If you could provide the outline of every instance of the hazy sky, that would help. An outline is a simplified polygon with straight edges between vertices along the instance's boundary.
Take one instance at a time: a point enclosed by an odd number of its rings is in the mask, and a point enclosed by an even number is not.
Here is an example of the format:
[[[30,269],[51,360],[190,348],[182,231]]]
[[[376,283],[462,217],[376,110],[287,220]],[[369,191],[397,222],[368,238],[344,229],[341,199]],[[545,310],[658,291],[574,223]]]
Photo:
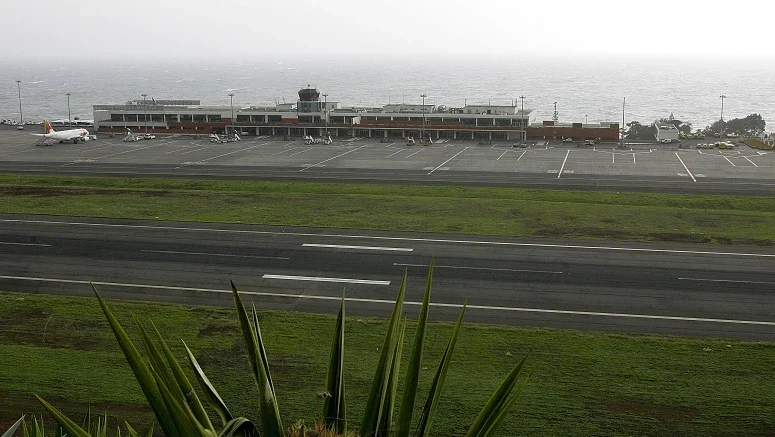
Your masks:
[[[556,0],[552,1],[480,0],[290,0],[214,1],[192,0],[38,0],[5,2],[0,20],[0,60],[16,58],[69,57],[242,57],[253,58],[267,55],[440,54],[446,55],[583,54],[622,54],[717,55],[723,59],[739,55],[775,57],[775,2],[769,0],[705,1]]]

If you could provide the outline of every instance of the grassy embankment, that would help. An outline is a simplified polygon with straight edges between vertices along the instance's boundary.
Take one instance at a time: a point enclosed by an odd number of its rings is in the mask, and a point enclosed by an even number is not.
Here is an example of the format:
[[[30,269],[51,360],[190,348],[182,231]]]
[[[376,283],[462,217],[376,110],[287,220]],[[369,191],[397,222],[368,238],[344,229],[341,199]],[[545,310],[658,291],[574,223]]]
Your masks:
[[[775,363],[775,344],[771,343],[593,333],[472,325],[463,328],[434,427],[435,435],[462,435],[489,395],[520,357],[532,349],[528,367],[534,374],[518,406],[505,425],[501,435],[572,436],[661,435],[771,435],[775,430],[775,401],[772,374]],[[43,411],[30,393],[38,393],[74,417],[81,417],[88,403],[111,416],[111,427],[123,418],[144,429],[152,418],[94,298],[52,296],[0,293],[0,418],[7,422],[23,413]],[[143,321],[153,319],[182,359],[181,340],[186,340],[233,411],[251,417],[257,417],[256,395],[233,309],[114,301],[110,305],[136,340],[138,336],[129,319],[133,312]],[[335,316],[268,311],[261,313],[262,326],[282,414],[287,426],[297,420],[313,421],[321,408],[317,393],[322,390]],[[349,415],[355,423],[360,419],[366,395],[386,325],[385,320],[350,318],[346,330],[346,373]],[[440,323],[429,326],[421,393],[425,393],[451,330],[451,324]]]
[[[381,184],[357,184],[165,179],[140,179],[85,177],[49,177],[0,175],[0,212],[169,220],[246,223],[277,225],[536,237],[605,239],[775,246],[775,199],[770,197],[697,195],[683,195],[461,187],[431,187]]]

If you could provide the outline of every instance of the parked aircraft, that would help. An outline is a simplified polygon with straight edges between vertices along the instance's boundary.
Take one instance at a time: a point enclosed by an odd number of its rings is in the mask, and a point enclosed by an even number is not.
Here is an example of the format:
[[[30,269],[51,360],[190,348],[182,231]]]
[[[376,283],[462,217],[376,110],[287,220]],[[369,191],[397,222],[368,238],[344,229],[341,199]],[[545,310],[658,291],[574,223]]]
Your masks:
[[[58,141],[60,144],[71,140],[75,145],[80,141],[88,141],[92,139],[96,139],[96,135],[90,135],[88,130],[80,128],[61,131],[58,132],[53,129],[48,121],[44,121],[43,124],[45,130],[45,134],[31,134],[43,138],[42,142],[51,141]]]

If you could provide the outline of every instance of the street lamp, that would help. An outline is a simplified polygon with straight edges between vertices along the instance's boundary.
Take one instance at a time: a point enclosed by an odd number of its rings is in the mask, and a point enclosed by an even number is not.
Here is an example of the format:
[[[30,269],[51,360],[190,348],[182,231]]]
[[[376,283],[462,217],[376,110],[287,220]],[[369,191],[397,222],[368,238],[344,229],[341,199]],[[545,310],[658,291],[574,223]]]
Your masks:
[[[16,80],[18,91],[19,104],[20,118],[20,125],[23,126],[23,120],[22,103],[20,91],[20,85],[21,81],[20,80]]]
[[[723,115],[724,103],[724,99],[727,97],[724,95],[720,95],[721,103],[721,117],[720,119],[721,123],[720,130],[721,128],[720,137],[724,138],[723,137],[724,133],[724,124]]]
[[[425,141],[424,135],[425,123],[425,98],[427,97],[426,93],[421,95],[422,99],[422,119],[421,138],[421,142]]]
[[[67,92],[69,93],[66,93],[67,98],[68,114],[68,126],[70,127],[72,126],[71,119],[70,101],[70,97],[71,93]]]
[[[148,132],[148,128],[147,119],[148,118],[147,111],[148,113],[147,109],[146,100],[147,94],[141,94],[142,98],[143,96],[144,114],[144,119],[145,131],[146,135]]]
[[[521,107],[520,122],[522,130],[522,132],[520,136],[520,141],[526,139],[525,136],[525,129],[526,125],[524,117],[525,117],[524,110],[524,102],[525,96],[523,95],[521,96],[519,96],[519,97],[521,101]]]
[[[620,146],[624,149],[624,144],[625,124],[625,111],[626,97],[623,98],[622,113],[622,120]]]
[[[556,124],[558,121],[557,103],[557,102],[554,102],[554,107],[553,120]]]
[[[230,99],[231,115],[231,120],[232,134],[234,134],[234,116],[233,101],[234,93],[230,93],[229,95]]]
[[[327,125],[328,121],[327,98],[328,94],[323,94],[324,100],[324,109],[323,107],[325,120],[324,122],[325,124],[325,135],[328,136],[328,135]]]
[[[585,125],[589,124],[588,123],[588,115],[585,115]]]

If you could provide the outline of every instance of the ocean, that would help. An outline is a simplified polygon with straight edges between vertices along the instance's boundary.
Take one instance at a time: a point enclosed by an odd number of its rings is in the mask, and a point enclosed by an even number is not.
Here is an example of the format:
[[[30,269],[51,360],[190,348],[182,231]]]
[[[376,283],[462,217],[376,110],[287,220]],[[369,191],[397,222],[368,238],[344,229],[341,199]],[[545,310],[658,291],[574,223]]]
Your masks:
[[[229,93],[234,93],[234,107],[272,105],[277,101],[295,102],[300,88],[310,85],[344,106],[381,106],[388,103],[421,103],[421,94],[427,94],[426,103],[456,107],[468,104],[508,105],[524,96],[524,107],[536,110],[540,120],[551,120],[556,102],[560,122],[620,122],[622,118],[622,100],[626,97],[626,120],[647,123],[669,115],[692,124],[695,129],[707,126],[721,116],[721,94],[725,95],[724,118],[729,119],[759,112],[772,126],[775,122],[775,59],[733,59],[729,60],[688,58],[565,57],[455,58],[385,58],[367,56],[361,57],[208,61],[204,60],[76,61],[0,61],[0,119],[20,119],[16,80],[21,80],[22,103],[25,120],[67,119],[67,92],[73,117],[92,119],[92,105],[124,103],[147,94],[149,99],[200,99],[203,105],[229,105]]]

